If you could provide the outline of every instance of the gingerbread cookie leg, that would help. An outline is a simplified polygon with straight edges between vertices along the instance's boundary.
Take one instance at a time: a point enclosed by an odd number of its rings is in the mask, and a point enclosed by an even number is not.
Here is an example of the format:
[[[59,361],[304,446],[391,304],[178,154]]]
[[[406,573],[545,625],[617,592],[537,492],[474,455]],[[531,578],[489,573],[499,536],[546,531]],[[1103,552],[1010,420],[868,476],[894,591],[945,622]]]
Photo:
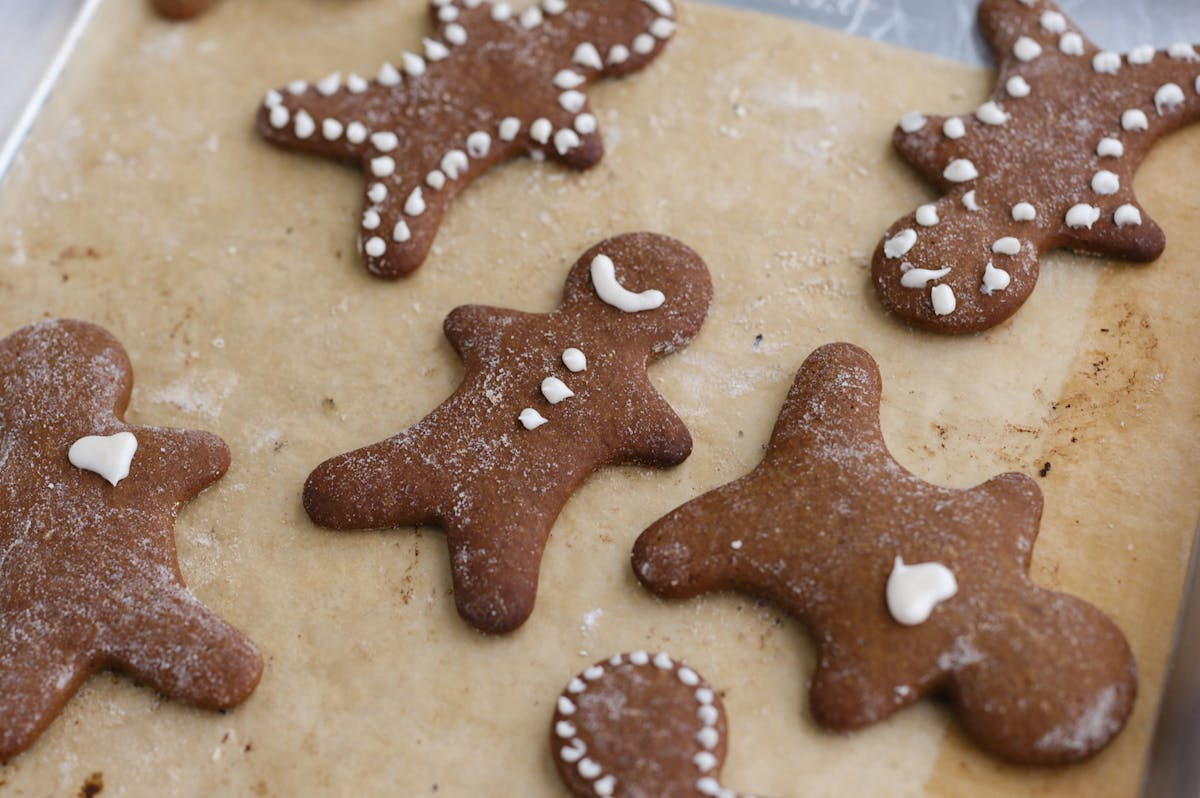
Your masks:
[[[35,637],[0,615],[0,707],[4,713],[0,726],[0,763],[4,763],[30,746],[51,722],[93,669],[86,660],[86,656],[67,642],[47,634]],[[59,619],[43,619],[45,629],[52,629]]]
[[[1175,130],[1200,119],[1200,55],[1190,43],[1174,44],[1162,52],[1143,45],[1122,56],[1093,45],[1050,0],[983,0],[979,10],[980,27],[998,59],[997,88],[971,115],[932,118],[913,111],[901,120],[892,140],[898,153],[946,196],[894,223],[878,246],[872,264],[873,284],[885,308],[915,326],[946,333],[976,332],[995,326],[1014,314],[1035,287],[1041,253],[1060,248],[1141,262],[1152,260],[1162,253],[1166,237],[1136,200],[1132,185],[1137,168],[1157,140]]]
[[[1127,721],[1137,690],[1135,666],[1127,643],[1111,620],[1081,600],[1035,586],[1027,575],[1042,510],[1042,496],[1034,480],[1021,474],[1004,474],[968,491],[932,486],[903,469],[888,452],[879,426],[880,376],[868,353],[847,344],[832,344],[813,352],[799,371],[761,463],[747,476],[693,500],[653,524],[638,539],[631,558],[636,575],[650,590],[663,597],[684,598],[713,590],[740,589],[776,603],[810,630],[818,648],[818,666],[811,685],[811,708],[822,725],[844,732],[883,719],[926,694],[949,694],[968,733],[992,753],[1023,764],[1057,764],[1079,760],[1103,748]]]

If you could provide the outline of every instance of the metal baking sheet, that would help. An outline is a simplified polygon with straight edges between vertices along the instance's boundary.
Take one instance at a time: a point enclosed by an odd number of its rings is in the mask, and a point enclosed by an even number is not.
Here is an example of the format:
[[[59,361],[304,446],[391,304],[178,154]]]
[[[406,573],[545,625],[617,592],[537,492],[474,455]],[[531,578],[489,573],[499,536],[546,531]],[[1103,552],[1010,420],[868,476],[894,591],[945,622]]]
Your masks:
[[[0,181],[14,158],[76,43],[101,0],[0,0]],[[970,63],[989,64],[992,59],[975,27],[975,0],[705,0],[806,21],[848,33]],[[1193,562],[1183,600],[1157,728],[1142,793],[1147,798],[1194,798],[1200,795],[1200,761],[1195,740],[1200,739],[1200,587],[1197,583],[1200,547],[1193,547]],[[1181,39],[1200,42],[1200,3],[1195,0],[1061,0],[1060,5],[1098,44],[1123,52],[1142,42],[1162,46]]]

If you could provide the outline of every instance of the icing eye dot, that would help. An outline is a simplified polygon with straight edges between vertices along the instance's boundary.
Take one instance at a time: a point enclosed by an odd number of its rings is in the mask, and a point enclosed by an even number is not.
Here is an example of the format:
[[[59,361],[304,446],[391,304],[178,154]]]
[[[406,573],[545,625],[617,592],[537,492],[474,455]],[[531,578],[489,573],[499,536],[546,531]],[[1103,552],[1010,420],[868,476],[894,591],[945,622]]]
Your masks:
[[[956,310],[957,304],[956,296],[950,286],[943,284],[938,284],[931,290],[931,299],[934,312],[940,316],[950,315]]]

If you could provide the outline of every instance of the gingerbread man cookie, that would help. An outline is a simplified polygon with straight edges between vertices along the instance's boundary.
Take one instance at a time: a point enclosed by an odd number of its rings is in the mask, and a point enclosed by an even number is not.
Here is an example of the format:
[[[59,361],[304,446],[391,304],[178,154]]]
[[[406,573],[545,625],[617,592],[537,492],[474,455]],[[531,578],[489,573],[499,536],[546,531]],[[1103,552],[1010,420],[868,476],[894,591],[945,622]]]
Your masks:
[[[880,375],[868,353],[845,343],[817,349],[804,363],[789,394],[761,464],[747,476],[688,503],[652,525],[636,542],[632,563],[638,577],[650,590],[664,597],[687,598],[712,590],[739,589],[775,602],[808,628],[819,650],[809,701],[818,721],[836,731],[854,730],[882,719],[932,692],[948,695],[969,735],[990,752],[1021,764],[1061,764],[1081,759],[1101,749],[1121,730],[1131,711],[1137,688],[1134,660],[1126,641],[1113,622],[1089,603],[1036,586],[1027,575],[1042,510],[1042,496],[1035,482],[1022,474],[1004,474],[968,491],[929,485],[900,466],[886,449],[879,425]]]
[[[568,274],[562,305],[551,313],[537,314],[480,306],[457,307],[445,320],[445,334],[465,363],[465,375],[455,393],[415,426],[383,442],[329,460],[311,473],[304,490],[304,505],[315,523],[338,529],[375,528],[433,523],[446,529],[458,611],[467,622],[486,633],[503,633],[522,625],[533,609],[542,553],[552,525],[575,487],[599,466],[623,463],[657,466],[677,465],[691,453],[691,438],[686,426],[647,379],[646,364],[685,346],[700,330],[713,293],[707,268],[696,253],[668,237],[642,233],[610,238],[585,253]]]
[[[212,4],[213,0],[153,0],[154,8],[164,17],[181,20],[193,17],[208,9]]]
[[[359,245],[370,273],[386,278],[397,278],[413,272],[425,259],[452,198],[489,167],[521,154],[547,157],[577,169],[592,167],[603,155],[603,143],[584,91],[596,79],[637,71],[655,58],[676,29],[672,0],[547,0],[516,15],[507,3],[476,0],[432,0],[431,11],[438,29],[435,37],[424,39],[422,54],[403,52],[397,66],[386,62],[373,80],[335,72],[311,85],[300,80],[268,93],[258,116],[259,133],[278,146],[359,163],[367,177],[365,209],[360,224]]]
[[[124,670],[167,696],[207,709],[226,709],[246,699],[258,683],[263,663],[253,643],[201,604],[185,587],[176,560],[173,531],[176,509],[220,478],[230,464],[225,442],[208,433],[128,425],[122,419],[132,389],[132,370],[122,346],[101,327],[78,321],[49,321],[26,327],[0,341],[0,488],[0,506],[0,761],[12,757],[33,743],[93,670],[108,667]]]
[[[1137,202],[1132,185],[1136,170],[1155,142],[1172,131],[1200,119],[1200,55],[1192,45],[1180,42],[1160,52],[1149,46],[1136,47],[1124,56],[1097,48],[1048,0],[984,0],[979,7],[979,24],[998,61],[997,89],[973,114],[947,118],[911,113],[902,118],[893,138],[897,151],[946,196],[893,224],[877,248],[872,265],[874,288],[886,308],[912,325],[939,332],[968,333],[992,328],[1016,312],[1032,291],[1038,277],[1040,253],[1059,248],[1136,261],[1153,261],[1165,248],[1165,235]]]
[[[726,753],[726,717],[720,696],[698,673],[666,654],[638,651],[594,664],[572,679],[557,701],[550,739],[554,762],[564,783],[578,798],[706,798],[738,798],[738,794],[721,786],[719,776]]]

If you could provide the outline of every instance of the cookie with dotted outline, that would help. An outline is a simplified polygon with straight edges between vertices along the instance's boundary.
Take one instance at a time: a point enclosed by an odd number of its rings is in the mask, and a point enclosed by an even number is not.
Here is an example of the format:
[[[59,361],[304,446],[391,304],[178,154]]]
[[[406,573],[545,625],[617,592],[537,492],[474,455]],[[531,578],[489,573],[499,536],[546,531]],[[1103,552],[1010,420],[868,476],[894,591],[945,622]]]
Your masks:
[[[259,133],[276,146],[358,163],[367,177],[366,203],[360,225],[359,246],[369,272],[391,280],[408,274],[423,263],[453,197],[490,167],[522,154],[551,159],[574,169],[587,169],[602,159],[604,142],[584,91],[596,79],[638,71],[656,57],[677,28],[671,0],[546,0],[515,15],[508,3],[476,0],[432,0],[431,10],[438,32],[423,40],[422,53],[402,52],[397,65],[385,62],[373,80],[335,72],[311,85],[301,80],[267,94],[258,116]]]
[[[263,662],[253,643],[203,605],[185,588],[176,558],[173,530],[177,508],[223,476],[231,459],[225,442],[210,433],[129,425],[122,420],[132,390],[132,371],[126,352],[106,330],[82,321],[56,320],[28,326],[0,341],[0,506],[0,761],[12,757],[32,744],[91,673],[102,668],[121,669],[167,696],[205,709],[227,709],[246,699],[259,682]]]
[[[645,370],[650,362],[686,346],[702,327],[713,292],[707,267],[695,252],[669,237],[637,232],[609,239],[588,250],[568,273],[562,304],[550,313],[538,314],[481,306],[458,307],[445,319],[444,332],[466,366],[462,382],[452,395],[416,425],[384,441],[331,459],[312,472],[304,488],[304,505],[314,522],[337,530],[434,524],[446,529],[457,609],[468,623],[485,633],[504,633],[520,626],[533,610],[541,558],[552,525],[574,489],[598,467],[615,464],[671,466],[690,455],[692,441],[686,426],[652,385]]]
[[[578,798],[705,798],[739,798],[739,794],[723,787],[718,780],[726,752],[727,725],[721,696],[695,671],[664,653],[653,654],[637,651],[596,663],[571,680],[557,700],[550,736],[553,759],[562,781]]]
[[[873,285],[885,308],[913,326],[944,333],[971,333],[995,327],[1016,312],[1035,288],[1041,252],[1059,249],[1142,262],[1155,260],[1166,246],[1163,232],[1138,203],[1132,187],[1136,170],[1157,140],[1200,118],[1200,56],[1192,45],[1180,42],[1160,52],[1149,46],[1136,47],[1124,56],[1097,48],[1050,0],[984,0],[979,7],[979,26],[998,60],[997,86],[991,97],[971,114],[946,118],[913,112],[902,118],[892,139],[897,152],[945,195],[894,224],[877,247],[872,264]]]
[[[1124,726],[1135,700],[1137,681],[1133,656],[1123,634],[1100,610],[1080,599],[1037,586],[1027,575],[1044,502],[1036,482],[1023,474],[1008,473],[966,491],[931,485],[904,469],[886,449],[879,423],[881,380],[871,355],[849,344],[829,344],[806,359],[785,402],[762,462],[748,475],[685,504],[648,528],[637,540],[631,561],[638,579],[654,593],[668,598],[689,598],[713,590],[740,590],[776,603],[810,630],[819,660],[811,683],[810,706],[819,723],[835,731],[850,731],[877,722],[931,693],[949,697],[966,732],[988,752],[1021,764],[1062,764],[1079,760],[1103,748]]]
[[[154,7],[161,15],[170,19],[182,20],[196,16],[205,11],[212,5],[213,0],[153,0]]]

